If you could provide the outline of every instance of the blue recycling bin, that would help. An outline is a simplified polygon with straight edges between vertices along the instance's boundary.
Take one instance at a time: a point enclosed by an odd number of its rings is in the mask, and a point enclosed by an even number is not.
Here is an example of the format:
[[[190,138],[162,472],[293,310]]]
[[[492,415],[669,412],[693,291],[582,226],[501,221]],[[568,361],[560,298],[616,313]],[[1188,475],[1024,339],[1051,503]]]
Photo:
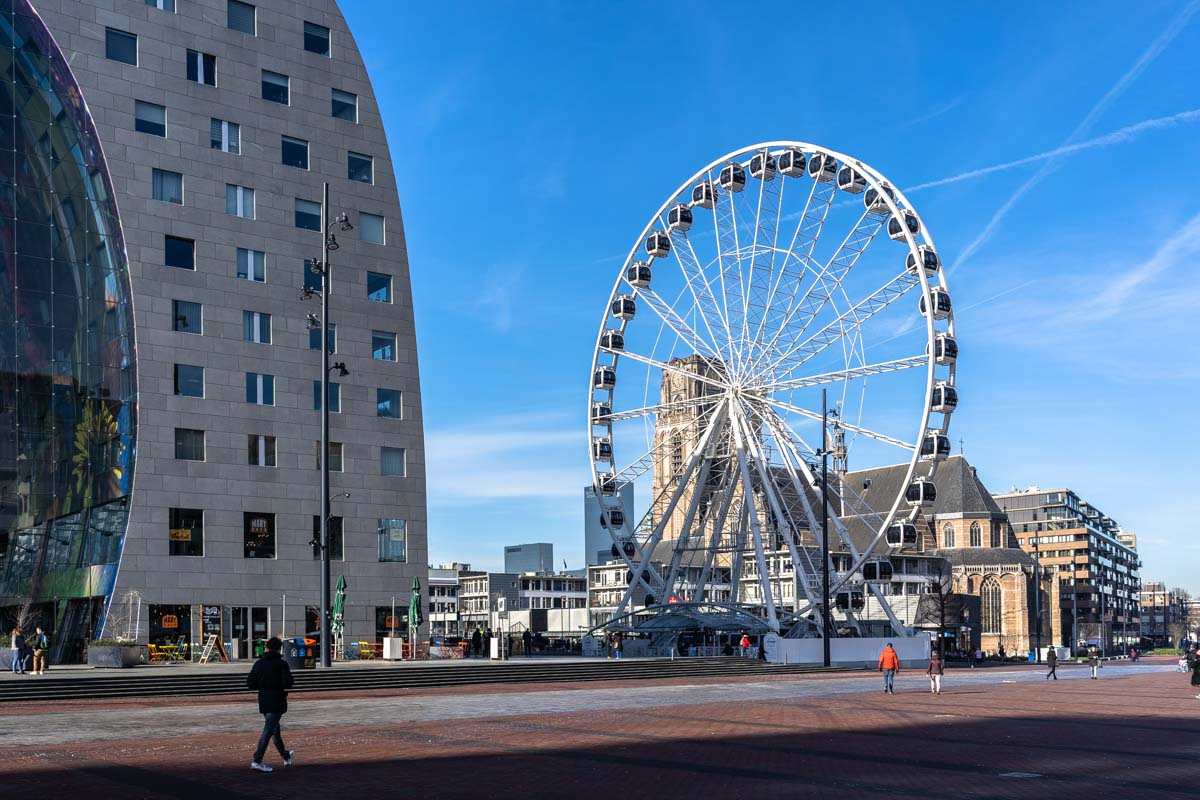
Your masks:
[[[1037,662],[1037,653],[1034,649],[1028,653],[1028,660],[1031,664]]]

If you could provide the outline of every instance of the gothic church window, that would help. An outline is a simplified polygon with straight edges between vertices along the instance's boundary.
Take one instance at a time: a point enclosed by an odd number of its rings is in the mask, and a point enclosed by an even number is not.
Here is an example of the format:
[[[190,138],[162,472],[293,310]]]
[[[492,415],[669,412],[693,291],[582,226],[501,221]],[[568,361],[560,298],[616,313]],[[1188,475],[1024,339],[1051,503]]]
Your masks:
[[[955,529],[953,525],[946,525],[943,530],[943,547],[955,547]]]
[[[1002,588],[996,576],[989,576],[983,582],[980,589],[981,601],[982,633],[1001,633],[1002,606]]]
[[[977,523],[972,523],[970,527],[970,547],[982,547],[982,533],[980,525]]]

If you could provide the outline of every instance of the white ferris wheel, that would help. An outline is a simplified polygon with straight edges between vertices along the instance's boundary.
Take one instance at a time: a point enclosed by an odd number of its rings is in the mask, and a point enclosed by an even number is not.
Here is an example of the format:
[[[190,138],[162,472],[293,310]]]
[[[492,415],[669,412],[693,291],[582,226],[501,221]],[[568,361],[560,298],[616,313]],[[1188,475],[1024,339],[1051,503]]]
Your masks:
[[[822,619],[822,563],[829,563],[830,596],[847,619],[867,605],[882,610],[898,633],[902,628],[886,600],[892,556],[919,546],[921,516],[935,499],[934,470],[950,452],[948,425],[957,401],[955,366],[958,353],[950,297],[936,248],[927,227],[907,199],[874,168],[856,159],[807,142],[780,141],[753,145],[718,158],[684,182],[652,216],[622,265],[602,317],[589,378],[588,403],[589,458],[603,523],[613,539],[612,556],[625,562],[628,586],[614,616],[667,612],[675,602],[703,608],[751,607],[775,632],[809,636]],[[822,561],[821,454],[834,457],[827,495],[829,562]],[[889,465],[904,478],[880,487],[847,479],[848,472]],[[637,488],[638,507],[627,507],[630,484]],[[824,393],[832,409],[823,424]]]

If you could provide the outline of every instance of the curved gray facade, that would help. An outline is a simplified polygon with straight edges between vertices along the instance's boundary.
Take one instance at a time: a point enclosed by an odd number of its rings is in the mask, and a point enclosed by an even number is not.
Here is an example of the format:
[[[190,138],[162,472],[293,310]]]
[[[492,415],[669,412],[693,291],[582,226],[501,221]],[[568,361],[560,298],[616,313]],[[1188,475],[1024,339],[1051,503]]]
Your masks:
[[[332,255],[331,332],[336,356],[349,369],[332,400],[333,476],[333,510],[343,547],[332,571],[347,578],[346,638],[373,640],[385,623],[394,595],[405,608],[413,577],[427,578],[424,448],[413,311],[401,215],[386,137],[367,72],[343,17],[333,2],[270,0],[253,4],[213,0],[35,0],[35,5],[74,71],[107,158],[125,238],[136,323],[138,436],[128,529],[114,587],[100,595],[113,597],[105,635],[123,635],[130,625],[119,612],[133,590],[142,603],[139,639],[199,642],[220,619],[222,638],[244,652],[252,639],[270,633],[298,634],[315,626],[319,569],[310,544],[320,505],[318,464],[320,333],[308,331],[307,316],[320,311],[317,299],[303,300],[308,260],[320,255],[321,183],[331,183],[331,217],[345,210],[356,229],[336,232],[340,247]],[[95,602],[56,616],[64,639],[97,634],[105,620]]]

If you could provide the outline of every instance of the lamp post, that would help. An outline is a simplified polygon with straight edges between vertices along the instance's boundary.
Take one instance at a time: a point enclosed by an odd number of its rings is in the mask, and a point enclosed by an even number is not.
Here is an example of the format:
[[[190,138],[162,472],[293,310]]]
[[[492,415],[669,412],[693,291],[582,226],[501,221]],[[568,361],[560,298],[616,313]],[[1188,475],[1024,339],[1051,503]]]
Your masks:
[[[1036,640],[1035,663],[1041,663],[1042,636],[1041,584],[1040,555],[1040,537],[1034,536],[1033,541],[1035,552],[1035,590]]]
[[[350,374],[342,361],[329,365],[329,299],[331,283],[330,254],[339,247],[331,229],[334,224],[340,225],[343,232],[354,229],[344,212],[333,221],[329,220],[329,185],[326,181],[323,185],[322,218],[322,252],[319,258],[313,259],[309,270],[321,276],[321,308],[319,320],[314,320],[314,315],[309,315],[310,330],[316,325],[320,329],[321,372],[320,385],[321,407],[320,469],[320,490],[321,506],[319,540],[321,572],[320,611],[320,632],[321,666],[327,669],[331,667],[330,611],[331,601],[331,573],[329,527],[331,499],[329,493],[329,377],[332,370],[337,369],[342,377]],[[301,299],[309,299],[313,292],[306,288]]]
[[[821,545],[822,549],[822,616],[823,666],[827,667],[831,666],[831,650],[830,639],[832,627],[830,617],[829,594],[829,571],[828,510],[827,470],[828,462],[828,411],[825,387],[822,391],[822,446],[819,452],[822,459],[821,473],[822,525]]]

